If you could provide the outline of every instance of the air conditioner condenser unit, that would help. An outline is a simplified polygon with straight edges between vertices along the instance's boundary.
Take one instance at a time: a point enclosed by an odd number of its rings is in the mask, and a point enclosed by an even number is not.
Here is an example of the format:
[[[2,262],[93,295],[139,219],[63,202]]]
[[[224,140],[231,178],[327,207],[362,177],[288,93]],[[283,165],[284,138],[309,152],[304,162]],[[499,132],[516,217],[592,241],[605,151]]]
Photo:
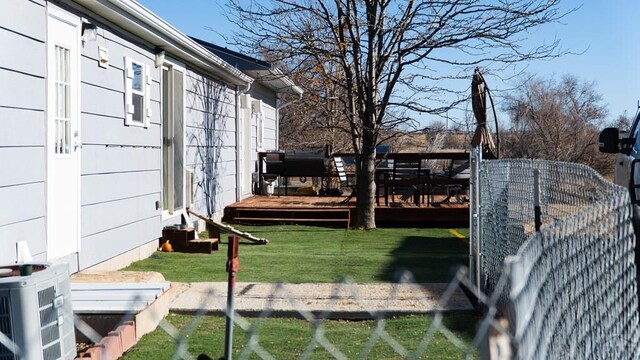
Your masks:
[[[68,266],[64,264],[22,264],[14,265],[0,266],[0,332],[5,335],[4,340],[9,339],[18,349],[12,349],[0,341],[0,359],[48,360],[61,359],[74,359],[76,355],[76,348],[72,307],[71,301]]]

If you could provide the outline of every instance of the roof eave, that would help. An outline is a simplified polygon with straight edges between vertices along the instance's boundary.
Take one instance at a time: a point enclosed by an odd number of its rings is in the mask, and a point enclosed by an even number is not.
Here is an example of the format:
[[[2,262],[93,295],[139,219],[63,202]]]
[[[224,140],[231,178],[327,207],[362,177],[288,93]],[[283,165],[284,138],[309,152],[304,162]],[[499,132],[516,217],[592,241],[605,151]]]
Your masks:
[[[211,72],[229,83],[236,85],[247,86],[253,82],[252,78],[237,69],[206,49],[165,21],[135,1],[131,0],[71,0],[77,3],[128,31],[155,46],[163,49],[169,53],[198,67]]]
[[[303,89],[298,86],[288,77],[282,73],[282,71],[277,68],[272,68],[268,70],[251,70],[245,71],[257,81],[264,84],[273,90],[278,93],[286,93],[300,96],[304,93]]]

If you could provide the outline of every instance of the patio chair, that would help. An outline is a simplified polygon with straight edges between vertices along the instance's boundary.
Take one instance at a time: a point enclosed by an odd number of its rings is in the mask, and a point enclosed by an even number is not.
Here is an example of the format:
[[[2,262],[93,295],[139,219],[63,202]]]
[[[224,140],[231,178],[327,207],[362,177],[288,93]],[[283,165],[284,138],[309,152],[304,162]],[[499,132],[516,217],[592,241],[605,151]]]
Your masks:
[[[434,175],[434,180],[440,180],[438,183],[431,186],[432,194],[439,190],[444,190],[447,198],[437,203],[441,204],[446,202],[449,203],[452,197],[455,197],[457,203],[462,203],[461,194],[469,187],[458,182],[470,179],[470,169],[469,160],[467,159],[454,160],[452,159],[449,164],[448,168],[442,172]],[[451,184],[447,182],[451,180]]]
[[[418,158],[416,159],[396,159],[393,163],[393,170],[391,176],[391,183],[392,203],[395,202],[395,195],[401,195],[400,200],[407,202],[413,198],[413,201],[417,206],[420,202],[420,196],[424,197],[424,187],[428,176],[422,168],[422,160]]]
[[[336,172],[340,183],[340,188],[350,188],[350,194],[340,203],[348,203],[353,197],[357,196],[356,191],[356,186],[355,182],[349,181],[350,178],[353,179],[353,177],[348,176],[345,170],[344,163],[342,157],[337,156],[333,158]]]

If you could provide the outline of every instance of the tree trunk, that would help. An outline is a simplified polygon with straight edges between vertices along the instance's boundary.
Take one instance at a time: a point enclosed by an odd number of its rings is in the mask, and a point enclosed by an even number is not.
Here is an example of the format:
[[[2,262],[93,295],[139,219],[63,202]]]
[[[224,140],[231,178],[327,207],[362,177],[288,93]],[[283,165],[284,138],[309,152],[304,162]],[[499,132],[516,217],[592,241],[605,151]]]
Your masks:
[[[356,161],[357,167],[357,205],[358,213],[356,226],[359,228],[372,229],[376,227],[375,220],[375,188],[375,160],[376,156],[375,147],[375,134],[371,131],[363,131],[363,137],[362,152],[360,155],[360,161]]]

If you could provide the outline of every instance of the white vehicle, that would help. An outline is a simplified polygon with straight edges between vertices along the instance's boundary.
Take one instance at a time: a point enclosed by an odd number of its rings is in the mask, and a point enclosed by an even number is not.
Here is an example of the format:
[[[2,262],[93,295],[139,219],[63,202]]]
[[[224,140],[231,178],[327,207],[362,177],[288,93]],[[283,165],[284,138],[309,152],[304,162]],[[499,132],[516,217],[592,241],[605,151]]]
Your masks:
[[[621,131],[617,128],[607,128],[602,131],[599,136],[599,150],[604,153],[611,153],[616,154],[615,165],[614,182],[629,189],[634,212],[634,226],[636,230],[636,235],[640,235],[640,135],[640,112],[636,117],[630,131]]]

